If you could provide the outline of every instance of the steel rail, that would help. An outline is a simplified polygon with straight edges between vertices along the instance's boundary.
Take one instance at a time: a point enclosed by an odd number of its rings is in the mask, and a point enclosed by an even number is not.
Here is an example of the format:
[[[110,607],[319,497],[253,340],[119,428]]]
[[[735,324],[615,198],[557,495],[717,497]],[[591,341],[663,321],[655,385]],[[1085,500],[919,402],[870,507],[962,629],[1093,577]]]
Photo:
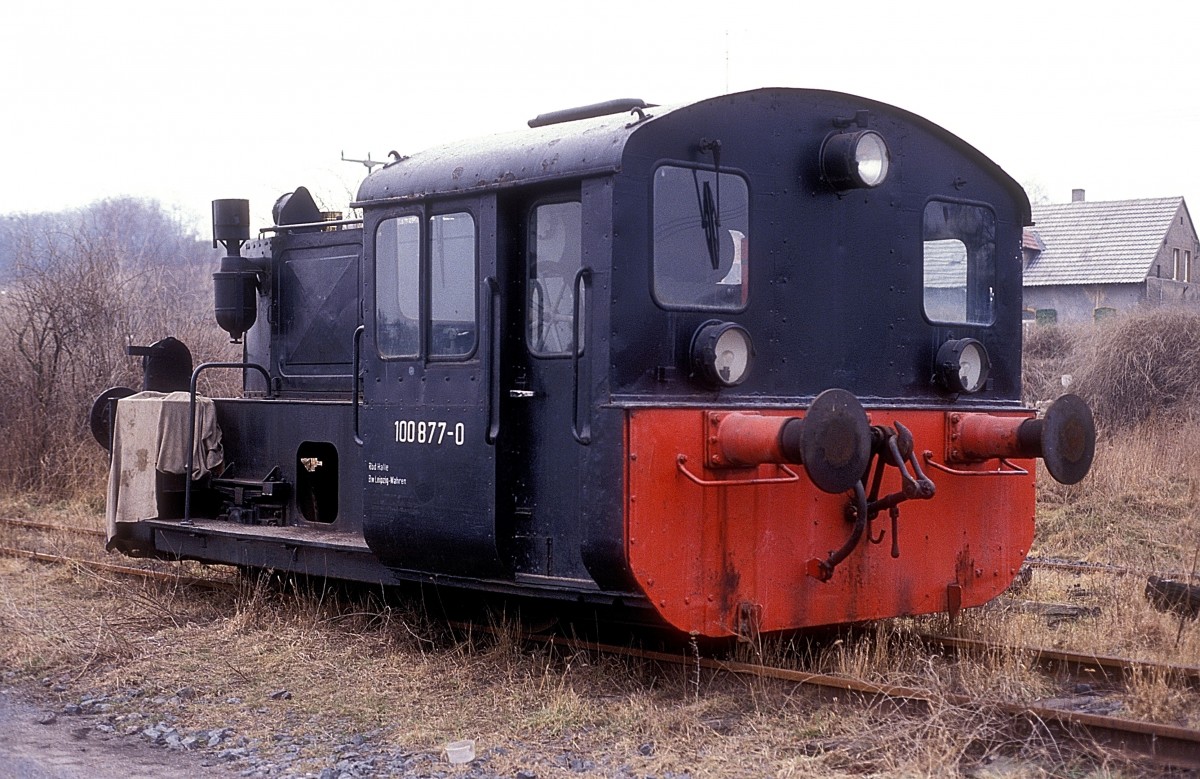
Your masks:
[[[234,587],[233,583],[223,580],[201,577],[192,577],[174,573],[88,560],[16,548],[0,546],[0,555],[63,565],[72,565],[95,572],[110,573],[187,586],[214,589],[226,589]]]
[[[1071,572],[1080,574],[1089,573],[1096,573],[1109,574],[1116,576],[1132,575],[1139,576],[1156,576],[1162,578],[1187,580],[1194,577],[1186,572],[1158,572],[1134,567],[1122,566],[1113,564],[1081,561],[1070,561],[1047,558],[1027,557],[1024,564],[1038,568]]]
[[[1026,557],[1025,564],[1031,567],[1052,570],[1071,572],[1079,574],[1088,573],[1100,573],[1118,576],[1139,572],[1132,568],[1112,564],[1080,561],[1070,561],[1044,558]]]
[[[63,532],[70,534],[87,535],[102,537],[106,537],[106,531],[94,528],[76,527],[16,518],[0,518],[0,525],[4,525],[29,529]]]
[[[1113,656],[1045,648],[1001,644],[980,640],[946,636],[922,634],[920,640],[939,649],[979,657],[994,653],[1007,654],[1023,658],[1036,665],[1043,664],[1066,672],[1075,677],[1107,683],[1123,683],[1136,674],[1158,675],[1169,680],[1177,680],[1187,687],[1200,690],[1200,667],[1137,660]]]

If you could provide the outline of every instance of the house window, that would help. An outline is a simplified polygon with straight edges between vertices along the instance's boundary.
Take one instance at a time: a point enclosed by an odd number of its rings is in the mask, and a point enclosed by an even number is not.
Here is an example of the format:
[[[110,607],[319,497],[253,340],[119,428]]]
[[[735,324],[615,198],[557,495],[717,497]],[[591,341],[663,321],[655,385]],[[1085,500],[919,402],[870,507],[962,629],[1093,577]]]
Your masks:
[[[1186,275],[1185,280],[1189,282],[1193,281],[1192,251],[1188,250],[1185,250],[1185,271]]]
[[[1174,273],[1173,278],[1176,280],[1184,280],[1185,276],[1183,267],[1181,264],[1181,255],[1180,250],[1177,248],[1173,250],[1173,259]]]
[[[1058,320],[1056,309],[1047,308],[1045,309],[1037,309],[1035,313],[1035,321],[1040,326],[1045,326],[1056,325]]]

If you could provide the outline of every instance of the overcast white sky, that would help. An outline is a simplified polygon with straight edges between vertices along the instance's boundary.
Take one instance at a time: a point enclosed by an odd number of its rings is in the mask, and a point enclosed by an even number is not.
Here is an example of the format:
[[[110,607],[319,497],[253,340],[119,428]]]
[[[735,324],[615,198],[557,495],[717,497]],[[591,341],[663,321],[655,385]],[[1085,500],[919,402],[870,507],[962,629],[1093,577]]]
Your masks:
[[[198,226],[207,224],[210,199],[248,196],[257,219],[266,221],[274,197],[303,183],[328,207],[344,207],[366,169],[338,158],[413,152],[444,140],[516,129],[538,113],[622,96],[671,103],[764,86],[816,87],[860,94],[920,113],[974,144],[1023,183],[1056,202],[1069,201],[1072,187],[1086,188],[1089,201],[1183,194],[1200,218],[1200,49],[1200,4],[1147,1],[1110,6],[1092,2],[819,2],[736,0],[556,2],[272,2],[213,0],[196,3],[15,0],[0,25],[0,213],[64,209],[118,194],[149,197],[195,215]]]

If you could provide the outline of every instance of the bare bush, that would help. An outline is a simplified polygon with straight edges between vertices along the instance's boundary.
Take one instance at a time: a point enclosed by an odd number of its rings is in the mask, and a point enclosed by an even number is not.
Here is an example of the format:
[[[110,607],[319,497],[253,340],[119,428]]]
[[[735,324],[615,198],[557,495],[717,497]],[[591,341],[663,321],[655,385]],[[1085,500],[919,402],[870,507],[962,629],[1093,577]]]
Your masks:
[[[126,345],[149,343],[171,334],[182,339],[202,358],[227,358],[228,351],[210,322],[213,252],[158,203],[126,199],[105,201],[75,212],[13,216],[4,220],[2,243],[8,253],[8,278],[0,298],[0,359],[7,368],[0,375],[0,434],[14,444],[0,463],[0,488],[58,495],[95,489],[107,465],[87,430],[86,415],[95,396],[110,386],[140,387],[139,362],[125,355]]]
[[[1079,345],[1078,366],[1071,388],[1089,402],[1100,428],[1111,431],[1126,429],[1153,417],[1169,413],[1176,419],[1192,416],[1200,395],[1200,315],[1177,309],[1155,309],[1106,322],[1087,330],[1087,336]]]
[[[1073,374],[1077,345],[1083,335],[1077,329],[1069,327],[1052,325],[1027,328],[1024,334],[1022,372],[1022,392],[1024,401],[1033,406],[1040,401],[1052,400],[1064,392],[1063,376]]]

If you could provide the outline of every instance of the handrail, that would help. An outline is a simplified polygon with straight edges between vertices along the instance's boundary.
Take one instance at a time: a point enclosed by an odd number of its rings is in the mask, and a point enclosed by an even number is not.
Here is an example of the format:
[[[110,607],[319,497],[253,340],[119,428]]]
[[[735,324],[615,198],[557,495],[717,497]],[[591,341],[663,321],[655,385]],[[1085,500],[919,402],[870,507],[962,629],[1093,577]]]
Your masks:
[[[488,425],[486,431],[486,442],[493,445],[496,441],[500,431],[500,363],[499,354],[501,346],[501,321],[499,301],[499,285],[494,277],[488,276],[484,282],[488,292],[489,309],[490,345],[488,360]]]
[[[1022,468],[1004,457],[997,458],[1001,466],[1006,466],[1008,470],[1001,469],[980,471],[955,469],[933,460],[934,454],[931,450],[925,450],[922,455],[928,465],[940,471],[957,476],[1019,476],[1028,475],[1028,470]]]
[[[187,468],[185,474],[185,497],[183,521],[190,521],[190,513],[192,486],[192,474],[194,463],[195,416],[196,394],[197,379],[202,371],[212,368],[238,368],[244,370],[250,368],[257,370],[264,376],[266,384],[266,392],[268,398],[272,396],[272,386],[269,372],[260,364],[245,362],[206,362],[196,367],[191,374],[189,389],[189,415],[188,422],[189,426],[187,456]]]
[[[365,325],[360,324],[355,330],[352,337],[352,403],[353,437],[356,444],[362,446],[364,442],[360,435],[359,416],[359,389],[361,364],[360,351],[362,335],[365,331]]]
[[[681,453],[676,457],[677,470],[694,483],[702,487],[722,487],[792,483],[800,480],[798,473],[780,463],[775,463],[776,468],[784,472],[786,476],[776,477],[718,480],[704,479],[694,474],[685,467],[689,457]]]
[[[274,225],[267,227],[259,228],[260,235],[270,232],[278,233],[295,229],[304,229],[337,227],[350,225],[363,224],[364,220],[360,218],[345,219],[326,221],[279,225]]]
[[[581,267],[575,276],[573,283],[574,290],[572,332],[573,337],[572,354],[573,395],[572,410],[572,434],[578,443],[588,445],[591,441],[591,432],[590,411],[581,428],[579,424],[580,378],[580,358],[584,351],[590,331],[587,318],[581,318],[581,313],[586,315],[591,307],[584,308],[583,299],[585,291],[589,290],[591,285],[592,271],[590,267]]]

